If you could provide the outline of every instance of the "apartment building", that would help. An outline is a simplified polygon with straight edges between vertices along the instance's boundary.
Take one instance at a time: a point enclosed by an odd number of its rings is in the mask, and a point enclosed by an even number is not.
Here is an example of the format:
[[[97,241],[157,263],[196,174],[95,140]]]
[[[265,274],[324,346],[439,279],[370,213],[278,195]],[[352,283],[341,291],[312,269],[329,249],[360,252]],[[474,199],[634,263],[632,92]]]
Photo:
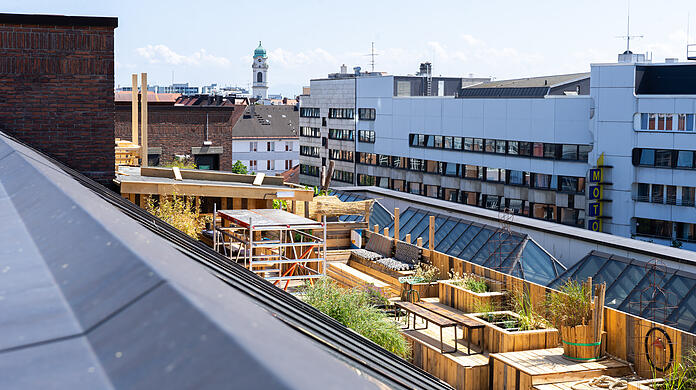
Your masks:
[[[696,111],[696,64],[670,62],[659,64],[646,61],[644,56],[627,53],[620,55],[619,63],[591,65],[591,72],[507,80],[464,83],[452,93],[446,82],[419,72],[418,76],[355,75],[351,78],[354,103],[341,108],[353,109],[355,116],[349,123],[355,130],[354,138],[344,150],[354,155],[353,179],[356,185],[381,187],[499,211],[508,210],[516,214],[558,223],[670,245],[696,249],[696,211],[693,194],[696,190],[694,118]],[[303,96],[300,110],[318,107],[317,115],[335,106],[334,79],[311,80],[309,97]],[[319,129],[312,153],[319,156],[312,159],[301,156],[301,183],[311,183],[326,163],[325,155],[342,156],[343,150],[337,152],[318,140],[325,135]],[[303,136],[301,129],[300,154],[311,138]]]

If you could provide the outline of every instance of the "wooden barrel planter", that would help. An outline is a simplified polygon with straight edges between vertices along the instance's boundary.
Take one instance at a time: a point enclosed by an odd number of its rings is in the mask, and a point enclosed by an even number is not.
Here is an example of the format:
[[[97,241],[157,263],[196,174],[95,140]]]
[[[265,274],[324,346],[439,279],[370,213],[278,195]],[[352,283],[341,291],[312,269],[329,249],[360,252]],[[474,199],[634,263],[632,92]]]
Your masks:
[[[603,339],[604,317],[604,307],[606,284],[594,286],[594,296],[592,293],[593,290],[592,279],[588,278],[583,284],[584,291],[587,291],[588,297],[590,304],[590,316],[588,324],[569,326],[561,324],[559,327],[561,341],[564,351],[563,357],[570,360],[578,362],[585,362],[598,360],[604,357]]]
[[[484,332],[484,341],[485,349],[490,353],[496,353],[522,351],[529,350],[554,348],[558,347],[559,341],[558,330],[554,328],[527,330],[519,330],[516,326],[518,315],[510,311],[498,311],[487,313],[477,313],[469,314],[468,316],[482,322],[486,325]]]
[[[483,293],[477,293],[452,284],[447,281],[439,281],[438,292],[437,296],[439,297],[440,303],[444,304],[467,313],[471,313],[477,311],[483,304],[491,307],[503,308],[505,294],[499,291],[491,291]]]

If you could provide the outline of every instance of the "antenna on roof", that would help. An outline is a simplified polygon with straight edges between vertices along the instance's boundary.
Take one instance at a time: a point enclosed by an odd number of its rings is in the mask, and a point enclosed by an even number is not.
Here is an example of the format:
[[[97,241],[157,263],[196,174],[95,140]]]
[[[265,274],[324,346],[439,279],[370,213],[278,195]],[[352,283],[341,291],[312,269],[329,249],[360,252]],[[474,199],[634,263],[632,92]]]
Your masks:
[[[375,70],[375,56],[381,55],[379,53],[375,53],[374,42],[371,42],[371,53],[369,54],[365,54],[365,56],[370,56],[371,58],[370,64],[371,66],[371,71],[374,72]]]
[[[626,38],[627,44],[626,50],[625,54],[629,54],[631,53],[630,48],[630,40],[633,38],[642,38],[645,36],[641,35],[630,35],[630,0],[628,1],[627,10],[627,34],[623,36],[619,36],[616,38]]]

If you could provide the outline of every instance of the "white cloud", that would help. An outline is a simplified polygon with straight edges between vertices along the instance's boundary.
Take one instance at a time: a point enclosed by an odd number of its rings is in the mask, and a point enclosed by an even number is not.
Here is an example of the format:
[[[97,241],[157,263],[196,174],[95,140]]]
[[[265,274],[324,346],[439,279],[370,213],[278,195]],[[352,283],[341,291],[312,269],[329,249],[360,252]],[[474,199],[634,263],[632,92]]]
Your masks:
[[[162,63],[172,65],[213,65],[221,67],[226,67],[231,64],[230,60],[226,58],[213,55],[208,53],[205,49],[201,49],[187,56],[177,53],[165,45],[159,44],[157,45],[149,45],[136,49],[137,54],[152,64],[157,64]]]

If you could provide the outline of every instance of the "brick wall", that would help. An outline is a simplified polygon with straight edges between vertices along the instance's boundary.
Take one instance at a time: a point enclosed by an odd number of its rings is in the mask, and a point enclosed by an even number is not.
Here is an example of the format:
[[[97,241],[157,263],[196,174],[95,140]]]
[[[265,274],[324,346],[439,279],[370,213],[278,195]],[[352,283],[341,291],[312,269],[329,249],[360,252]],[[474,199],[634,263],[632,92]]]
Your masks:
[[[117,19],[55,16],[0,14],[0,129],[57,158],[68,165],[102,182],[109,183],[114,176],[114,29],[117,25]]]
[[[149,103],[148,108],[148,147],[162,147],[161,163],[172,161],[174,155],[191,155],[191,147],[202,147],[205,136],[206,115],[208,122],[208,139],[212,142],[212,146],[223,146],[223,152],[220,156],[220,170],[230,170],[233,164],[232,157],[232,129],[239,118],[243,113],[245,106],[240,105],[217,107],[175,106],[171,104],[165,104]],[[131,136],[131,102],[119,103],[116,108],[115,121],[115,137],[130,140]]]

